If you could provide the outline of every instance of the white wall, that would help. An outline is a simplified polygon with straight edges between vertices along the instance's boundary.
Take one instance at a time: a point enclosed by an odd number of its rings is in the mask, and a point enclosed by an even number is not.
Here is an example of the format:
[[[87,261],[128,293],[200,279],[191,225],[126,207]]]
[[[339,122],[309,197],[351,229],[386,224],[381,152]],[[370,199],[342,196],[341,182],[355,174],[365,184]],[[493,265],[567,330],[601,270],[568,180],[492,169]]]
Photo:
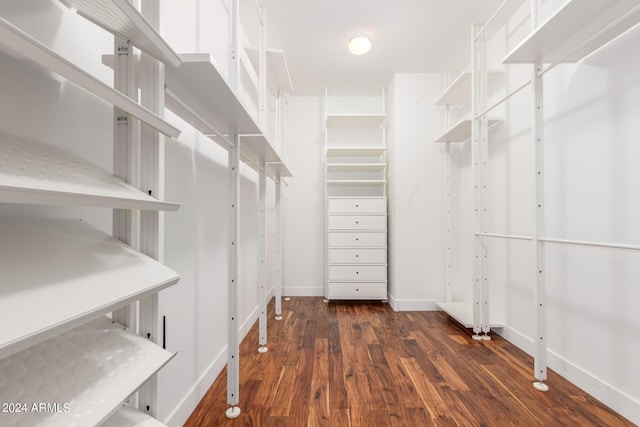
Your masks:
[[[287,160],[291,167],[294,177],[287,188],[287,221],[286,225],[287,255],[287,283],[289,295],[316,296],[324,295],[324,175],[324,164],[325,150],[322,124],[323,112],[323,99],[319,97],[291,97],[289,101],[288,154]]]
[[[434,301],[443,300],[445,287],[444,266],[444,174],[443,145],[433,142],[443,130],[443,113],[432,106],[442,90],[442,76],[438,74],[396,74],[388,91],[389,118],[390,124],[389,135],[389,285],[390,302],[395,310],[435,310]]]

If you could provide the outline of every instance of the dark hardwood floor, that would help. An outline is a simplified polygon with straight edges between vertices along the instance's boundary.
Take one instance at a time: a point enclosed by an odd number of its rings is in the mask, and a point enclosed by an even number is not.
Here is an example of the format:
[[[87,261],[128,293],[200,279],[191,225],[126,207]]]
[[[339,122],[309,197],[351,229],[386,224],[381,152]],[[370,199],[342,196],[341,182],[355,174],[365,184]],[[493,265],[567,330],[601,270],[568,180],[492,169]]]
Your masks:
[[[551,389],[545,394],[532,388],[532,358],[493,333],[493,341],[475,342],[469,332],[440,312],[394,312],[384,303],[340,302],[324,303],[321,298],[294,298],[283,302],[283,321],[274,321],[273,302],[269,305],[269,353],[259,355],[257,322],[241,345],[240,402],[241,416],[232,420],[226,418],[226,369],[218,377],[184,427],[207,426],[339,427],[506,426],[632,426],[634,425],[550,370],[547,382]]]

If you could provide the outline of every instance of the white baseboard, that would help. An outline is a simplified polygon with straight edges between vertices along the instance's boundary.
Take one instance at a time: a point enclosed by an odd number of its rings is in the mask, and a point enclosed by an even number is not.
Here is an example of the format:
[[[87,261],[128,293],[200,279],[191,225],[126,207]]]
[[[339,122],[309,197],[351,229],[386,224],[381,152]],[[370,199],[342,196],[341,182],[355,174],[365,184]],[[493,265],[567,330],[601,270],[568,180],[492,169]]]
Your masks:
[[[566,379],[594,397],[615,411],[635,424],[640,425],[640,401],[607,383],[561,356],[552,351],[547,350],[547,361],[548,367]],[[534,343],[532,339],[517,331],[506,326],[500,330],[495,330],[498,334],[530,355],[533,355]],[[531,371],[532,383],[534,378],[533,365]],[[553,388],[553,384],[548,384],[550,388]]]
[[[282,293],[283,297],[287,296],[296,297],[324,297],[325,293],[324,287],[288,287],[287,290],[283,289]]]

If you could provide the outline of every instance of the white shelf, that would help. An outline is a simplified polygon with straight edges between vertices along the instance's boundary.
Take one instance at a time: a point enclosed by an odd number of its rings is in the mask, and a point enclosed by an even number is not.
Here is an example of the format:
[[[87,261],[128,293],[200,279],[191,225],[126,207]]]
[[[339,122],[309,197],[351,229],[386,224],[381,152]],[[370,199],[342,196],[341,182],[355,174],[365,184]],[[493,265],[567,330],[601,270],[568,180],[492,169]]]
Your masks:
[[[436,100],[435,105],[441,106],[454,105],[464,105],[471,97],[471,90],[472,76],[471,72],[463,72],[453,81],[440,97]],[[501,71],[493,70],[489,70],[487,73],[488,80],[493,80],[501,74]]]
[[[270,143],[268,139],[262,135],[256,134],[258,135],[241,135],[240,142],[240,153],[241,161],[248,163],[260,163],[261,161],[268,162],[282,163],[281,158]]]
[[[472,119],[464,119],[459,122],[448,130],[435,141],[436,143],[453,142],[464,142],[471,138],[472,128]],[[502,120],[495,118],[488,118],[488,126],[491,127],[500,122]]]
[[[47,70],[59,75],[78,86],[116,107],[123,110],[164,134],[171,137],[178,137],[180,131],[149,110],[141,106],[130,98],[99,80],[60,56],[38,41],[0,17],[0,47],[5,51],[19,58],[25,59]]]
[[[123,406],[105,422],[100,427],[168,427],[156,419],[130,406]]]
[[[70,152],[49,144],[23,140],[0,134],[0,202],[51,205],[71,205],[92,206],[127,209],[162,210],[175,211],[179,208],[179,204],[159,201],[135,188],[104,170]]]
[[[179,274],[160,263],[136,251],[127,245],[79,220],[70,220],[0,217],[0,234],[2,241],[0,248],[0,270],[2,274],[2,285],[0,289],[0,324],[12,326],[0,328],[0,359],[27,348],[97,317],[177,283]]]
[[[327,154],[330,156],[377,156],[381,155],[385,153],[386,149],[385,147],[327,147]]]
[[[274,178],[284,178],[293,176],[289,170],[284,163],[267,163],[266,168],[266,173],[267,177]]]
[[[447,314],[466,328],[473,328],[473,307],[471,302],[438,302],[435,304]],[[494,322],[493,319],[490,323],[490,327],[495,328],[503,327],[503,324],[499,322]]]
[[[76,9],[77,13],[106,30],[114,34],[119,35],[141,50],[170,66],[177,67],[180,63],[180,58],[160,35],[129,0],[104,0],[100,1],[90,0],[60,0],[69,7]]]
[[[388,181],[384,180],[327,180],[327,184],[332,185],[346,185],[367,186],[372,186],[385,184]]]
[[[386,114],[328,114],[326,120],[326,126],[330,128],[377,128],[382,126],[386,117]]]
[[[108,419],[130,395],[169,361],[174,355],[146,339],[124,329],[122,325],[112,322],[109,318],[101,317],[0,361],[0,402],[23,402],[28,405],[27,412],[0,413],[0,424],[7,427],[28,425],[49,426],[95,426]],[[32,405],[42,403],[58,404],[59,412],[31,411]],[[68,404],[66,412],[63,404]]]
[[[387,166],[386,163],[328,163],[327,166],[328,169],[338,170],[342,169],[362,171],[379,171],[383,169]]]
[[[201,126],[206,123],[208,130],[230,138],[235,134],[257,135],[262,133],[254,119],[242,102],[229,85],[226,79],[217,68],[211,55],[207,53],[179,54],[182,61],[177,69],[166,68],[165,75],[167,94],[176,99],[178,104],[186,106],[199,118],[201,123],[193,123],[193,114],[184,114],[184,110],[180,108],[173,109],[177,104],[168,99],[167,106],[178,115],[198,129],[202,131]]]
[[[289,93],[293,92],[293,86],[285,56],[284,51],[277,49],[266,49],[267,72],[267,76],[269,87]],[[245,48],[247,55],[250,59],[254,68],[257,70],[259,69],[259,50],[254,48]]]
[[[589,54],[634,26],[640,21],[640,3],[636,0],[569,0],[551,16],[542,23],[524,40],[504,58],[503,63],[570,62],[577,62]]]

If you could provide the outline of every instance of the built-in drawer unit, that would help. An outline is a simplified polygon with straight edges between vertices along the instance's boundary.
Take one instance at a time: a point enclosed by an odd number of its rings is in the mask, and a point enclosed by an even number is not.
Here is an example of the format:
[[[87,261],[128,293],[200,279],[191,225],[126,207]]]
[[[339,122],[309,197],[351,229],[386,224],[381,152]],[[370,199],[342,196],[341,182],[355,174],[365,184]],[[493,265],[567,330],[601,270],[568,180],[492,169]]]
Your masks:
[[[387,300],[387,282],[373,282],[351,283],[335,282],[329,284],[329,299],[364,299]]]
[[[348,232],[336,232],[328,234],[328,247],[387,247],[387,234],[384,232],[354,232],[356,233]]]
[[[386,265],[329,265],[329,281],[387,281],[387,269]]]
[[[329,264],[386,264],[387,260],[387,253],[386,248],[350,248],[346,249],[336,248],[329,248]]]
[[[386,215],[329,215],[329,230],[386,230],[387,224],[387,219]]]
[[[387,211],[386,198],[329,198],[328,205],[329,214],[361,213],[368,214],[386,214]]]

